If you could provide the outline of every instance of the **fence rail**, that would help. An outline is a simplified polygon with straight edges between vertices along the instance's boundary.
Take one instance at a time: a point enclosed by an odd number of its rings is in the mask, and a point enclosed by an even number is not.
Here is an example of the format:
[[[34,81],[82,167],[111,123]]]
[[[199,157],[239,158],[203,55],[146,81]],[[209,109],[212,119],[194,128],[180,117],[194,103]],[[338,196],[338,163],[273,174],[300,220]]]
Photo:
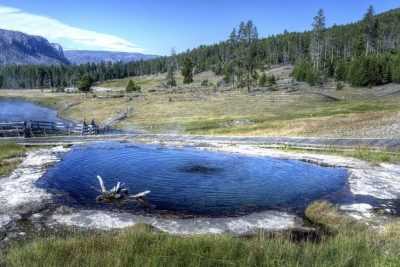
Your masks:
[[[88,124],[84,122],[76,124],[69,124],[62,122],[36,121],[20,121],[18,122],[0,122],[0,137],[27,137],[25,138],[34,137],[56,135],[96,135],[105,131],[105,129],[101,128],[93,121],[92,123]]]

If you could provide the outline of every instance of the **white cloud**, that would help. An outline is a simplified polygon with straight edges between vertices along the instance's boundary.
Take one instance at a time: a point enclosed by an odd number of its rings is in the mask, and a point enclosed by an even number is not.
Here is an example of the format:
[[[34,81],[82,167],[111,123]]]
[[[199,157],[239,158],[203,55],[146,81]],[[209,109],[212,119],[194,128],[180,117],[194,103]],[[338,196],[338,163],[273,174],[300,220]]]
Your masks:
[[[0,5],[0,28],[10,30],[19,31],[34,35],[39,35],[45,37],[51,42],[59,43],[68,49],[80,49],[103,50],[115,51],[134,52],[143,52],[143,49],[138,47],[134,44],[127,40],[116,36],[83,29],[67,25],[55,19],[47,17],[28,13],[16,8],[9,7]]]

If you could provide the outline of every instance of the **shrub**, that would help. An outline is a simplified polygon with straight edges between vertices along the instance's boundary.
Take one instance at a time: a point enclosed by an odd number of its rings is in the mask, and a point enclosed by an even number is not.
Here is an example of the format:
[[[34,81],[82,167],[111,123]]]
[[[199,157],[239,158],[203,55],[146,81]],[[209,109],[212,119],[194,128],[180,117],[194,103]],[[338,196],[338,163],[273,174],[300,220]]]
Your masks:
[[[392,76],[391,72],[392,70],[390,67],[391,61],[389,56],[381,55],[373,55],[371,56],[363,56],[355,59],[350,63],[347,78],[350,83],[354,86],[373,86],[388,83],[392,81]]]
[[[206,87],[209,85],[209,81],[206,79],[201,82],[201,86]]]
[[[338,81],[345,81],[346,79],[347,70],[347,66],[346,62],[342,61],[340,61],[336,64],[335,69],[335,79]]]
[[[274,75],[272,75],[268,77],[268,84],[271,85],[275,85],[276,83],[276,79]]]
[[[260,87],[265,87],[267,83],[267,76],[264,72],[260,77],[258,83]]]
[[[347,216],[340,213],[336,207],[332,204],[328,202],[324,201],[316,201],[311,204],[306,208],[305,215],[308,220],[314,224],[319,226],[326,231],[332,233],[336,233],[340,230],[363,229],[364,225],[360,224],[355,220]]]
[[[313,69],[312,65],[307,61],[304,60],[299,63],[295,65],[294,69],[292,74],[295,79],[299,81],[304,81],[308,83],[313,86],[314,85],[320,80],[319,77],[319,73]]]
[[[141,87],[134,81],[133,80],[129,80],[128,85],[126,87],[126,92],[139,92],[141,91]]]
[[[400,54],[396,54],[398,55],[393,56],[391,63],[391,73],[393,82],[400,83]]]
[[[92,86],[94,81],[90,75],[86,74],[82,76],[78,83],[78,89],[83,92],[89,92]]]
[[[369,82],[367,71],[364,65],[365,63],[366,65],[366,61],[364,57],[360,57],[362,58],[357,58],[350,63],[347,78],[350,83],[354,86],[367,86]]]
[[[341,82],[337,82],[336,86],[336,90],[338,90],[338,91],[343,89],[344,87],[343,83]]]

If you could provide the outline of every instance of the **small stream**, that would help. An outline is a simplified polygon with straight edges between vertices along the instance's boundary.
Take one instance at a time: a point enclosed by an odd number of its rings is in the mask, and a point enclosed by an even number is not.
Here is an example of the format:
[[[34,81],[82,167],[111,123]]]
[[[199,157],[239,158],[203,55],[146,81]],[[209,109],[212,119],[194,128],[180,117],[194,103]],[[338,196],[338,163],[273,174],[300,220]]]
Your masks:
[[[66,120],[61,119],[58,115],[57,111],[28,101],[17,99],[0,99],[0,122],[7,122],[28,121],[30,120],[37,121],[62,122],[66,122]]]

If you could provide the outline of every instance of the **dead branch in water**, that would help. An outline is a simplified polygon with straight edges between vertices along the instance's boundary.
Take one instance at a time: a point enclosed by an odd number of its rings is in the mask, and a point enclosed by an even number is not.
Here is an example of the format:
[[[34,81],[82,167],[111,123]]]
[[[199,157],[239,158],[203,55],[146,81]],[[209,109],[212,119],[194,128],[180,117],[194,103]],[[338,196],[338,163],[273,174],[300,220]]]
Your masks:
[[[125,186],[119,182],[111,190],[107,190],[107,189],[104,184],[104,182],[101,176],[97,175],[97,178],[99,182],[101,191],[101,195],[99,195],[96,199],[97,202],[102,203],[111,203],[119,201],[127,201],[130,199],[134,200],[136,202],[145,206],[149,206],[145,198],[149,193],[150,195],[150,191],[146,191],[133,195],[129,195],[128,189],[123,187]]]

